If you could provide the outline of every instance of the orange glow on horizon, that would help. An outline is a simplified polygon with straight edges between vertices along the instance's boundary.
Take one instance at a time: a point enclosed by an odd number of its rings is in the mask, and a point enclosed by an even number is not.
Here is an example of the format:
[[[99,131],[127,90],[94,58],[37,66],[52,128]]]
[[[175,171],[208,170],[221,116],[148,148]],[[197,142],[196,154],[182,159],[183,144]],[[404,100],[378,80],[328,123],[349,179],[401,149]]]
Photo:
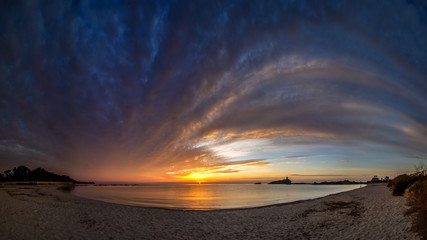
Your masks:
[[[207,181],[205,181],[206,177],[205,174],[198,172],[191,172],[193,173],[180,177],[178,177],[182,180],[194,182],[198,182],[196,183],[200,184]]]

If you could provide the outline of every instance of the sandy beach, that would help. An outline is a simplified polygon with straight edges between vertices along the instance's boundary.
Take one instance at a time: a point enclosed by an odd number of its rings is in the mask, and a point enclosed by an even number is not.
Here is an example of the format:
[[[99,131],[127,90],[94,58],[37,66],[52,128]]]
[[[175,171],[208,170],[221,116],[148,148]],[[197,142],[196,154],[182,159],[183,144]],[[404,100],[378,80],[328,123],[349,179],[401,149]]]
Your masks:
[[[0,185],[0,239],[7,239],[377,239],[420,239],[411,229],[411,216],[403,215],[406,209],[404,197],[394,197],[383,183],[354,190],[313,200],[258,208],[214,211],[186,211],[126,206],[85,199],[57,190],[58,186],[50,185],[43,186],[7,185]]]

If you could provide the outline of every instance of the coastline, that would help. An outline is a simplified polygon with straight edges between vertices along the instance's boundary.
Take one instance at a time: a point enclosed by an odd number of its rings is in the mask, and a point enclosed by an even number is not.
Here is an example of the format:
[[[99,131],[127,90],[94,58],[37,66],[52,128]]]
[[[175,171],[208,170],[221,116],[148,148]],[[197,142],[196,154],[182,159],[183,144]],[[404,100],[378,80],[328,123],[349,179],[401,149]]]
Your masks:
[[[136,239],[216,239],[220,238],[229,239],[392,239],[420,239],[415,233],[411,231],[411,216],[405,216],[405,197],[393,197],[384,184],[373,184],[364,187],[319,198],[252,208],[229,209],[204,211],[196,210],[183,210],[128,206],[82,198],[56,189],[58,186],[49,185],[43,186],[18,186],[4,185],[0,186],[0,234],[7,239]]]
[[[171,198],[172,193],[162,201],[150,202],[150,198],[161,198],[162,196],[155,193],[150,195],[139,196],[138,200],[128,201],[128,200],[133,198],[134,192],[119,192],[125,196],[116,196],[117,192],[113,194],[107,192],[107,194],[99,193],[97,190],[101,189],[105,186],[89,186],[94,189],[91,190],[86,190],[87,186],[76,186],[72,192],[73,195],[84,198],[98,201],[116,204],[140,207],[176,210],[181,211],[212,211],[235,210],[260,208],[297,203],[309,200],[318,199],[331,195],[354,190],[367,185],[347,185],[353,188],[343,188],[327,192],[303,195],[296,190],[294,193],[300,197],[291,197],[287,194],[281,196],[274,196],[273,200],[266,197],[253,201],[252,196],[255,195],[259,195],[263,196],[263,192],[259,192],[257,188],[251,191],[253,195],[247,197],[251,198],[252,202],[243,204],[229,204],[234,199],[227,199],[227,195],[221,195],[230,191],[230,189],[223,189],[219,192],[211,193],[210,197],[220,198],[222,202],[213,201],[201,203],[188,203],[188,204],[176,202],[172,203],[167,201],[175,201],[177,198]],[[305,192],[316,192],[319,188],[330,187],[330,185],[322,186],[308,185],[314,188],[312,189],[306,189]],[[187,189],[184,189],[183,192],[189,195],[184,194],[182,195],[188,197],[195,193],[193,193]],[[225,184],[230,186],[236,185],[237,186],[242,185],[255,186],[252,184]],[[238,197],[242,193],[237,189],[234,191]],[[210,185],[215,185],[219,186],[224,184],[207,184]],[[110,186],[108,185],[104,187],[116,187],[116,185]],[[335,185],[338,187],[343,187],[343,185]],[[93,191],[94,192],[99,194],[92,195]],[[167,190],[163,189],[162,194]],[[240,199],[245,199],[241,195]],[[195,184],[195,186],[201,186],[196,184]],[[84,188],[85,191],[81,192]],[[180,198],[180,196],[175,197]]]

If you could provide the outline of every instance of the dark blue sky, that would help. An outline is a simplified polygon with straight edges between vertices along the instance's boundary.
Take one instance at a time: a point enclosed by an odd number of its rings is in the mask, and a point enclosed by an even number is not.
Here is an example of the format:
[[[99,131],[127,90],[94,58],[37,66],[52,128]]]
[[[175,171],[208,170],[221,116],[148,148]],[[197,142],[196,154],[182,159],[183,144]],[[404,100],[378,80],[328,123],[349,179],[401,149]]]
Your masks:
[[[159,181],[181,180],[193,173],[200,173],[206,178],[228,181],[274,178],[290,175],[300,179],[341,177],[362,178],[375,173],[390,175],[410,169],[427,155],[427,6],[426,1],[0,1],[0,170],[24,164],[30,167],[42,167],[81,178],[92,178],[96,180]]]

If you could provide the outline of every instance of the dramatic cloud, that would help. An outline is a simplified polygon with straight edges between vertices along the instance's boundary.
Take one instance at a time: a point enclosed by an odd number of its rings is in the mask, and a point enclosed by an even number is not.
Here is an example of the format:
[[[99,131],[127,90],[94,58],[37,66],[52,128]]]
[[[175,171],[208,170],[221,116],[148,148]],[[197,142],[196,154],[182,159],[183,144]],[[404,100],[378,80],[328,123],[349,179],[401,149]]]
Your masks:
[[[311,156],[309,155],[297,155],[293,156],[285,156],[281,158],[283,159],[301,159],[306,158]]]
[[[382,166],[409,167],[416,161],[427,158],[427,23],[427,4],[421,1],[207,1],[111,1],[1,1],[0,10],[0,169],[25,164],[31,167],[44,167],[81,177],[99,180],[170,181],[177,177],[194,172],[230,175],[276,167],[276,163],[297,162],[291,159],[305,158],[302,164],[313,173],[320,162],[331,158],[336,164],[342,159],[374,169]],[[279,171],[304,175],[302,169],[281,168]]]

